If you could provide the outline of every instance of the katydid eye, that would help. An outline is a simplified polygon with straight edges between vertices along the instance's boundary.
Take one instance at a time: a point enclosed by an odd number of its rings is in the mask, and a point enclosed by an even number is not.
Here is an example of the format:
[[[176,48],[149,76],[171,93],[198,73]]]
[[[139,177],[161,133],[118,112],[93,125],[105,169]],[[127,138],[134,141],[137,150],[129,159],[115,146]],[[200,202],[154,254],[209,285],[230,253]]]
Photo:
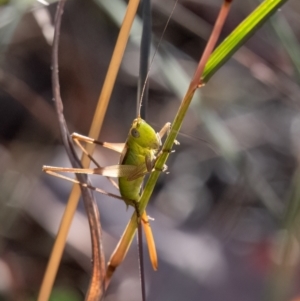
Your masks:
[[[133,128],[131,131],[131,135],[135,138],[139,138],[140,136],[140,134],[136,128]]]

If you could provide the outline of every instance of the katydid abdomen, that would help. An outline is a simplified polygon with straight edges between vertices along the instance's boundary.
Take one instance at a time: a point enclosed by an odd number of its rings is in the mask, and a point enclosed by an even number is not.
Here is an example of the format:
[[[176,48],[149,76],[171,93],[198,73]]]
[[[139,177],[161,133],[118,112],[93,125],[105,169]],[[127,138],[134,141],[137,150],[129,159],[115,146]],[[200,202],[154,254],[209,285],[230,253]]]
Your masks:
[[[126,177],[121,177],[118,179],[119,183],[119,188],[121,196],[125,198],[125,199],[132,200],[136,202],[138,202],[140,197],[140,193],[141,185],[144,179],[144,175],[133,180],[128,180],[128,178]],[[138,156],[131,151],[132,150],[128,149],[123,161],[124,162],[120,162],[120,164],[125,165],[133,165],[138,166],[145,162],[145,157],[141,156]],[[146,168],[143,170],[146,172]],[[130,205],[135,205],[133,204],[127,204]]]

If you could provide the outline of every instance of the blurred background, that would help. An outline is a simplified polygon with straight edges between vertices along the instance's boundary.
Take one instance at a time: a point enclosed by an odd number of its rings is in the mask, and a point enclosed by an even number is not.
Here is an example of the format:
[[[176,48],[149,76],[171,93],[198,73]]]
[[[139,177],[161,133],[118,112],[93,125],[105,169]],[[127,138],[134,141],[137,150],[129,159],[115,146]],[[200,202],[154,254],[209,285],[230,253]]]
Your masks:
[[[290,0],[225,64],[195,97],[178,138],[181,144],[170,157],[168,164],[170,175],[162,174],[149,206],[148,214],[155,219],[151,223],[157,246],[160,267],[157,272],[153,271],[145,251],[147,300],[231,300],[300,300],[299,239],[298,223],[300,211],[299,171],[300,129],[300,1]],[[42,173],[42,165],[69,167],[70,163],[61,142],[57,119],[54,111],[51,87],[51,47],[53,32],[53,19],[57,2],[2,0],[0,8],[0,283],[0,300],[35,300],[38,292],[55,237],[72,184]],[[70,131],[87,135],[126,5],[124,1],[74,0],[67,2],[62,23],[59,56],[60,80],[65,115]],[[208,38],[222,1],[218,0],[181,1],[177,6],[151,70],[148,121],[157,131],[168,121],[172,121]],[[113,142],[124,142],[135,113],[138,72],[140,21],[138,17],[117,80],[99,140]],[[53,290],[52,300],[83,300],[89,280],[91,251],[89,228],[82,203],[80,203],[69,235],[68,242]],[[101,215],[106,261],[110,256],[132,213],[122,202],[96,195]],[[141,300],[136,242],[132,244],[128,255],[115,274],[105,300]],[[154,0],[152,4],[153,16],[153,47],[155,48],[174,4],[173,0],[164,1]],[[222,34],[222,40],[259,4],[258,0],[235,1]],[[116,164],[119,155],[98,147],[94,155],[101,165]],[[107,180],[92,176],[93,185],[117,193]]]

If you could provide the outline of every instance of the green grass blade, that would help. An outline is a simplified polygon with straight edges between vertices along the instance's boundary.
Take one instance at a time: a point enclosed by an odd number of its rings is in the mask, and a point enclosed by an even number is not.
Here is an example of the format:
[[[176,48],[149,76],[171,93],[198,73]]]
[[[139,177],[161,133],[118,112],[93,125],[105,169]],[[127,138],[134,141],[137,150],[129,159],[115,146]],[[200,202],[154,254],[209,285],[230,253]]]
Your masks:
[[[210,57],[206,65],[202,78],[203,82],[207,82],[213,75],[241,46],[244,42],[276,12],[287,0],[266,0],[260,5],[235,29],[213,53]]]

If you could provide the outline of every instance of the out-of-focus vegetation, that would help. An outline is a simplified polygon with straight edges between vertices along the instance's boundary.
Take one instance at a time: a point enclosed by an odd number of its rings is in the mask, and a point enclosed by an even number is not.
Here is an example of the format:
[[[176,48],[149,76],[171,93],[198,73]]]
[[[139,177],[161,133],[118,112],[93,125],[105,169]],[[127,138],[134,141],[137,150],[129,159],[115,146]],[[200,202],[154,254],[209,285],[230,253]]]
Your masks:
[[[299,239],[297,218],[299,213],[298,175],[300,122],[299,108],[300,4],[298,0],[291,0],[241,48],[215,75],[194,100],[179,137],[181,144],[168,162],[170,175],[162,175],[147,212],[156,219],[151,223],[157,244],[159,260],[159,272],[153,272],[146,256],[147,287],[149,300],[282,300],[295,300],[300,297],[299,283]],[[0,214],[0,295],[3,300],[35,300],[71,184],[42,174],[41,165],[70,166],[61,142],[52,100],[50,71],[51,61],[52,22],[56,4],[44,5],[34,1],[9,1],[0,7]],[[70,130],[85,134],[88,130],[118,31],[123,2],[108,1],[114,5],[109,14],[108,8],[101,6],[107,1],[67,1],[62,26],[60,49],[60,77],[65,114]],[[158,130],[166,121],[172,120],[205,44],[221,3],[217,0],[180,1],[165,35],[161,50],[152,67],[150,82],[149,121]],[[56,281],[53,300],[82,300],[88,283],[90,267],[90,236],[82,205],[80,205],[72,227],[67,248]],[[100,138],[101,141],[123,142],[135,113],[137,76],[138,70],[137,24],[125,56]],[[132,213],[122,203],[99,195],[98,199],[104,232],[104,244],[108,258]],[[131,248],[128,256],[117,272],[107,295],[107,300],[140,300],[138,264],[136,248]],[[223,39],[256,7],[257,1],[235,1],[223,31]],[[157,0],[153,2],[153,30],[159,38],[174,1]],[[118,155],[98,148],[96,155],[102,165],[116,164]],[[104,178],[93,177],[93,185],[115,192]]]

